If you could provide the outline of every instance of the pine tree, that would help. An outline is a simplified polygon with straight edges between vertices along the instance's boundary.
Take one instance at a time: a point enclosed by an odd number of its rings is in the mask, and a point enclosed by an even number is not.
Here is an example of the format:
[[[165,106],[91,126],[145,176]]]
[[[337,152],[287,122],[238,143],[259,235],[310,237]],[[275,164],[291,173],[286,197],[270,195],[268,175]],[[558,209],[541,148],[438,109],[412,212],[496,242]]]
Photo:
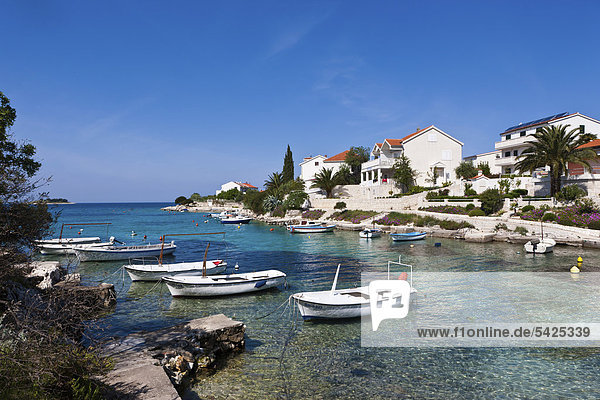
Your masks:
[[[283,183],[285,183],[294,179],[294,164],[292,154],[292,152],[289,145],[288,144],[286,153],[284,157],[284,161],[282,175],[283,180],[282,178]]]

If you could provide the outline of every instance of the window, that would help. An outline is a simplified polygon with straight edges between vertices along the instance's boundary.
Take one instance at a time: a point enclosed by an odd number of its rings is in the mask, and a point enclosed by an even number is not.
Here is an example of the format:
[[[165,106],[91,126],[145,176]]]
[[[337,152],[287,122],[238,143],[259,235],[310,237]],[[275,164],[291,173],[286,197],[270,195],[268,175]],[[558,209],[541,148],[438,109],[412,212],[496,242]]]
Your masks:
[[[445,161],[451,161],[452,159],[452,154],[451,150],[443,150],[442,153],[442,160]]]
[[[437,134],[435,133],[430,133],[428,136],[428,142],[436,142],[437,140]]]
[[[513,156],[518,156],[518,150],[514,150],[513,152]]]
[[[319,162],[315,162],[315,166],[318,166],[319,164]]]
[[[522,137],[526,136],[526,131],[522,131],[521,133],[520,131],[520,137]]]
[[[580,125],[579,128],[579,132],[580,134],[584,134],[585,132],[585,125]]]
[[[504,153],[505,158],[506,157],[510,157],[510,151],[508,151]]]
[[[505,172],[506,174],[510,174],[511,172],[511,168],[505,168]]]
[[[505,140],[510,140],[511,139],[511,135],[509,134],[508,133],[505,137]]]

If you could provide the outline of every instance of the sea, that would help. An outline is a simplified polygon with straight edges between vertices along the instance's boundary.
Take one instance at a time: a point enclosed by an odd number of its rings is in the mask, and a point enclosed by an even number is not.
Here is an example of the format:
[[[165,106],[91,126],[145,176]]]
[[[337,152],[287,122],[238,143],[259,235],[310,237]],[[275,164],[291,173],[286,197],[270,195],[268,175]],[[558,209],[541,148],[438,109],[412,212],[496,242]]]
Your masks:
[[[286,399],[487,398],[509,399],[600,398],[600,347],[366,347],[361,340],[364,320],[303,322],[289,301],[290,295],[297,292],[331,289],[337,266],[341,264],[337,288],[359,286],[364,272],[386,271],[388,261],[401,261],[413,266],[415,273],[482,272],[562,272],[566,283],[569,268],[581,257],[587,270],[598,271],[598,250],[561,246],[553,254],[533,256],[524,254],[521,245],[502,243],[469,243],[460,240],[432,238],[412,243],[394,243],[386,236],[371,240],[359,239],[357,232],[341,231],[326,234],[292,235],[283,227],[254,222],[247,225],[223,225],[205,213],[185,213],[161,211],[168,203],[80,203],[65,205],[52,205],[51,210],[57,214],[56,235],[64,222],[64,237],[88,236],[113,237],[128,244],[158,243],[161,236],[175,241],[178,247],[170,262],[201,261],[209,243],[208,259],[225,258],[231,271],[245,272],[276,268],[287,274],[287,286],[247,295],[203,299],[172,298],[164,284],[132,283],[122,268],[123,262],[103,262],[69,263],[70,271],[81,274],[83,284],[92,285],[102,282],[114,283],[118,296],[116,310],[100,321],[103,337],[123,336],[136,331],[156,329],[187,320],[221,313],[247,325],[246,352],[229,358],[221,369],[199,379],[193,390],[202,399]],[[452,303],[445,306],[443,312],[457,308],[468,309],[476,301],[461,288],[452,293]],[[422,300],[444,284],[432,279],[416,285]],[[600,301],[571,297],[578,307],[597,314]],[[168,237],[173,233],[220,233],[208,236]],[[507,293],[520,285],[518,279],[501,283]],[[552,298],[554,287],[539,286],[539,294]],[[71,223],[110,222],[109,226],[76,226]],[[561,297],[567,311],[570,299]]]

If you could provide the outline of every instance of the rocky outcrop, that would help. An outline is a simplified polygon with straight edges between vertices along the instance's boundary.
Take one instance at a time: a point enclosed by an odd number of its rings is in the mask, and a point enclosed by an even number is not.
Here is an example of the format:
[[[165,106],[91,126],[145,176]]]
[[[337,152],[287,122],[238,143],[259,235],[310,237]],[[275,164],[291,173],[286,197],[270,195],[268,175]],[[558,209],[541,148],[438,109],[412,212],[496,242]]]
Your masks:
[[[65,270],[60,266],[60,262],[56,261],[46,261],[42,262],[34,262],[31,264],[32,268],[31,272],[26,277],[31,281],[40,289],[44,290],[52,288],[57,283],[61,280],[65,273]]]
[[[177,398],[177,394],[173,389],[172,383],[181,394],[197,374],[213,370],[219,367],[229,355],[243,351],[245,347],[245,325],[241,322],[235,321],[221,314],[193,320],[157,331],[134,333],[117,342],[110,343],[105,349],[105,354],[111,356],[116,363],[115,368],[104,379],[106,384],[126,390],[130,398]]]

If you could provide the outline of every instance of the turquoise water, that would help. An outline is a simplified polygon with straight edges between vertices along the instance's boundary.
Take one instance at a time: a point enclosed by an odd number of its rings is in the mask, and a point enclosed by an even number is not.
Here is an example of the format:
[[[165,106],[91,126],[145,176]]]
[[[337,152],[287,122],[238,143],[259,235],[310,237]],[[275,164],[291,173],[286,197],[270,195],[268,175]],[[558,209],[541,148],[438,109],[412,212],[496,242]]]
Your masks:
[[[286,301],[292,293],[309,290],[322,290],[330,287],[338,263],[342,264],[338,288],[359,285],[362,272],[385,270],[386,261],[401,259],[422,271],[566,271],[582,255],[586,269],[599,271],[596,261],[600,251],[558,246],[554,254],[534,257],[521,253],[522,246],[500,243],[476,244],[444,239],[430,238],[414,244],[394,243],[384,237],[370,241],[359,240],[356,232],[340,232],[316,235],[291,235],[282,228],[256,223],[240,226],[223,225],[201,213],[169,213],[160,211],[160,203],[134,204],[78,204],[52,207],[61,211],[59,222],[112,222],[109,234],[129,243],[140,243],[144,234],[154,244],[162,234],[226,231],[226,235],[210,238],[209,258],[226,258],[230,266],[238,263],[240,272],[272,268],[280,269],[288,275],[288,288],[249,295],[212,299],[173,299],[165,288],[148,283],[134,284],[118,272],[122,262],[84,263],[76,268],[85,283],[113,282],[119,293],[116,311],[103,320],[107,336],[124,335],[137,330],[158,328],[184,320],[222,313],[247,324],[247,351],[229,360],[225,368],[201,380],[195,388],[199,398],[474,398],[600,398],[600,350],[593,348],[574,349],[498,348],[477,349],[461,348],[361,348],[361,320],[342,323],[308,323],[295,318],[285,307],[261,319]],[[173,259],[180,261],[202,260],[207,240],[191,238],[175,238],[178,248]],[[86,228],[82,234],[106,236],[105,228]],[[77,236],[75,227],[66,235]],[[129,236],[132,230],[139,234],[134,237]]]

